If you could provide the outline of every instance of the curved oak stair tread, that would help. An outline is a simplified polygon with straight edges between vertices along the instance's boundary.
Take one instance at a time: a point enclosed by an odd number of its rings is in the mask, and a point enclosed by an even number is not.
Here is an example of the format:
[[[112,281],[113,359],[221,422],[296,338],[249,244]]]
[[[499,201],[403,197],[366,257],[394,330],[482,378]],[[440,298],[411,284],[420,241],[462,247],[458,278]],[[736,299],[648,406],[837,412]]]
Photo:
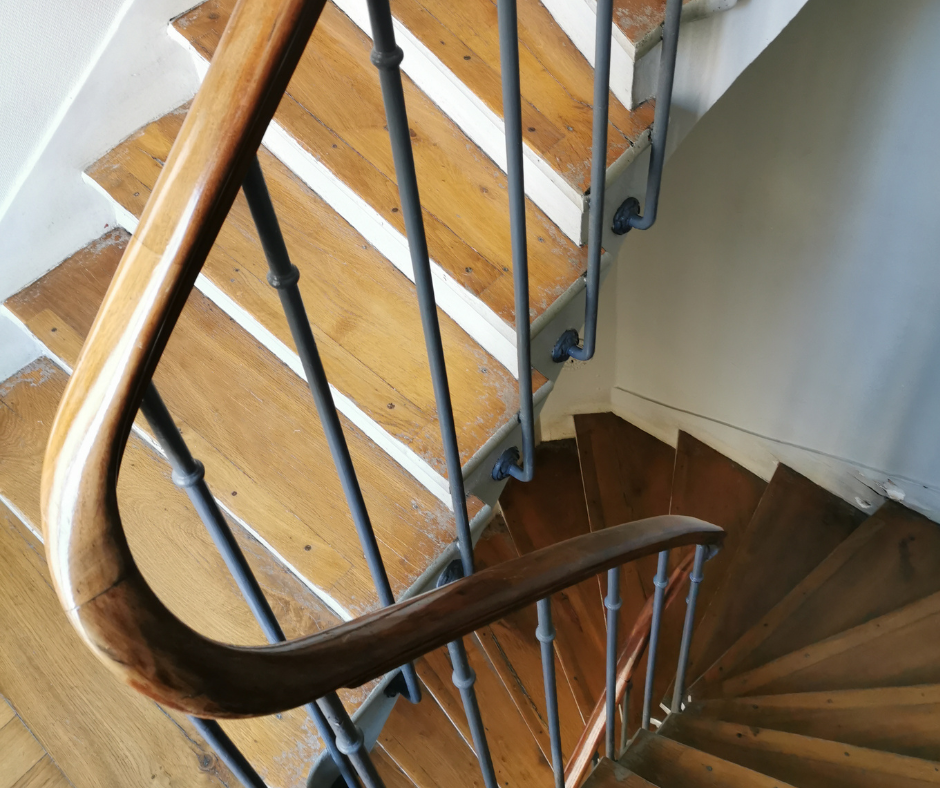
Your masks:
[[[801,735],[697,718],[682,714],[671,716],[659,734],[778,779],[784,780],[797,788],[919,788],[940,784],[940,763]]]
[[[702,618],[689,666],[690,677],[695,678],[716,660],[739,638],[781,600],[853,532],[866,517],[864,513],[780,463],[767,487],[732,559],[720,587]]]
[[[129,544],[147,580],[175,615],[194,628],[222,641],[248,645],[266,642],[218,552],[185,494],[174,487],[167,462],[136,434],[129,441],[118,483],[118,501],[127,516]],[[22,463],[21,458],[41,459],[67,375],[47,359],[40,359],[3,384],[0,394],[0,494],[39,527],[39,463]],[[297,709],[276,717],[224,723],[227,732],[269,782],[281,785],[301,784],[311,761],[324,747],[303,710]],[[288,637],[296,637],[335,626],[341,620],[237,522],[228,521]],[[352,711],[366,698],[374,683],[339,694]],[[285,753],[284,742],[296,742],[292,750]],[[99,680],[114,682],[106,670]],[[68,626],[63,615],[56,623]]]
[[[596,768],[583,784],[583,788],[657,788],[650,783],[619,764],[607,758],[601,758]]]
[[[639,730],[619,763],[660,788],[722,788],[798,788],[745,767],[657,734]]]
[[[940,729],[936,723],[940,712],[940,685],[916,685],[908,687],[894,687],[711,700],[692,704],[684,710],[684,714],[746,726],[767,728],[940,762]]]
[[[432,465],[440,474],[445,474],[436,408],[414,285],[329,206],[263,147],[258,155],[291,258],[300,273],[299,285],[329,380],[363,410],[366,415]],[[455,321],[438,310],[462,461],[467,461],[518,409],[517,384],[511,373],[483,350]],[[239,192],[202,270],[208,280],[294,352],[294,343],[276,290],[267,281],[268,268],[243,192]],[[88,174],[132,215],[140,216],[189,108],[185,105],[135,132],[88,169]],[[546,381],[536,372],[533,383],[536,389]]]
[[[350,515],[306,384],[272,356],[204,296],[193,291],[153,378],[195,455],[205,464],[209,485],[235,515],[246,522],[302,576],[353,615],[377,608],[377,601]],[[420,486],[345,418],[341,420],[395,594],[410,587],[429,563],[453,540],[453,517],[444,505]],[[73,365],[128,238],[121,230],[84,249],[5,303],[54,354]],[[471,512],[479,511],[479,501],[471,499]]]
[[[377,73],[369,59],[371,39],[331,3],[327,4],[274,118],[318,162],[349,187],[392,227],[404,231]],[[506,176],[407,77],[402,77],[431,258],[439,263],[454,279],[511,326],[514,316]],[[549,307],[585,270],[584,254],[528,199],[526,206],[532,320]],[[173,22],[177,30],[204,56],[211,59],[235,0],[211,0]]]

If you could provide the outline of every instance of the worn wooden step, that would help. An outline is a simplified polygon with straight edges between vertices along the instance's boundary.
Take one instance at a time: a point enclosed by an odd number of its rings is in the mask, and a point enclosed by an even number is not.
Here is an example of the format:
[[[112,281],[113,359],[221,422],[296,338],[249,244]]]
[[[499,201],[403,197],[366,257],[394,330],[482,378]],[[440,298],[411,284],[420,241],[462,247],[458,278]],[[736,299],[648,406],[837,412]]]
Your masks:
[[[446,471],[415,286],[342,218],[277,159],[262,148],[259,157],[292,261],[300,271],[299,285],[330,382],[369,418],[442,474]],[[517,387],[512,375],[451,319],[438,310],[462,461],[468,460],[518,409]],[[268,284],[266,262],[244,195],[240,191],[202,270],[209,282],[293,352],[295,347],[276,290]],[[134,216],[140,216],[186,114],[185,106],[143,127],[89,168],[89,175]],[[536,375],[536,388],[545,381]]]
[[[834,690],[908,686],[940,682],[940,661],[936,657],[940,644],[940,592],[821,641],[797,650],[759,667],[726,680],[722,685],[722,694],[726,697]]]
[[[155,382],[196,457],[205,463],[209,485],[237,518],[243,520],[326,599],[353,615],[376,608],[377,600],[337,475],[306,384],[270,354],[203,295],[193,291],[157,368]],[[405,591],[453,538],[453,519],[446,507],[418,484],[345,418],[341,421],[395,594]],[[56,355],[73,365],[128,237],[118,231],[84,249],[6,303],[9,308]],[[479,502],[471,499],[471,512],[479,511]]]
[[[753,727],[767,728],[940,762],[940,728],[936,725],[940,708],[940,685],[919,685],[908,687],[895,687],[712,700],[691,704],[683,713]]]
[[[349,188],[362,203],[361,212],[377,217],[401,234],[404,227],[377,73],[369,58],[371,40],[331,2],[327,4],[274,118],[329,177]],[[512,325],[514,310],[506,176],[409,78],[404,79],[405,97],[431,257],[462,287],[473,294],[505,323]],[[584,272],[584,254],[529,200],[526,205],[531,318],[537,317]],[[174,22],[177,30],[206,58],[212,57],[235,0],[210,0]]]
[[[535,477],[527,483],[510,480],[500,499],[501,508],[516,549],[522,555],[590,531],[581,480],[579,459],[574,439],[541,443],[535,451]],[[592,578],[552,596],[553,621],[556,631],[556,649],[583,717],[589,717],[604,688],[606,635],[605,612],[596,580]]]
[[[680,715],[672,715],[659,734],[788,783],[798,788],[919,788],[940,785],[940,766],[937,762],[869,749],[843,743],[778,731]]]
[[[546,708],[540,646],[535,634],[538,624],[535,606],[529,606],[507,616],[476,632],[480,645],[526,723],[546,759],[551,760],[551,749]],[[571,755],[584,727],[584,721],[572,691],[563,664],[556,660],[556,682],[562,750],[566,759]],[[475,548],[475,560],[479,570],[519,556],[501,514],[497,513],[482,535]]]
[[[703,676],[702,684],[693,694],[704,697],[723,680],[771,661],[801,647],[814,643],[892,611],[940,590],[940,526],[896,503],[888,502],[833,551],[820,565],[734,644]]]
[[[640,730],[634,738],[619,764],[661,788],[786,788],[795,787],[740,765],[660,735]]]
[[[620,786],[627,788],[655,788],[653,784],[633,773],[619,764],[607,758],[602,758],[595,769],[583,784],[584,788],[616,788]]]
[[[215,546],[186,496],[173,485],[168,464],[140,437],[131,436],[118,480],[118,498],[131,548],[144,576],[171,611],[194,629],[223,642],[248,645],[266,642]],[[40,359],[0,386],[0,493],[38,530],[40,526],[39,499],[41,461],[67,375],[46,359]],[[304,712],[297,710],[276,717],[225,723],[226,729],[263,775],[274,784],[295,784],[302,781],[323,745]],[[288,637],[304,636],[339,623],[341,619],[269,553],[239,522],[228,521]],[[340,694],[349,708],[355,709],[375,683]],[[116,682],[105,670],[103,680]],[[69,626],[63,615],[60,625]]]
[[[865,514],[784,465],[778,465],[721,583],[703,617],[695,637],[689,671],[690,679],[696,678],[753,625],[791,591],[865,520]]]

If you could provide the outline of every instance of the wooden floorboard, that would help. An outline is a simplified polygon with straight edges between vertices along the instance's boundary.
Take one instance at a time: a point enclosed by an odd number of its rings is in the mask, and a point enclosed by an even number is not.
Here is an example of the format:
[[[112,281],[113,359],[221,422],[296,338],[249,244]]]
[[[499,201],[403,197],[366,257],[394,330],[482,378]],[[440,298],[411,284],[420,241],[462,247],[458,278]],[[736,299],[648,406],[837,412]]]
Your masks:
[[[368,59],[372,40],[332,4],[327,3],[275,118],[311,155],[371,206],[390,226],[404,230],[377,72]],[[440,109],[406,77],[402,78],[431,257],[468,290],[476,295],[510,325],[514,314],[507,180],[504,173],[488,159]],[[531,319],[544,312],[584,272],[584,254],[528,199],[526,205]],[[211,0],[173,23],[197,50],[211,58],[235,0]]]
[[[291,259],[300,271],[299,285],[329,380],[373,420],[444,474],[445,469],[433,392],[415,286],[341,217],[264,148],[258,154]],[[517,384],[511,374],[442,311],[438,312],[461,454],[465,462],[518,410]],[[244,195],[240,191],[202,271],[208,279],[289,348],[295,348],[276,290],[267,283],[267,265]],[[185,116],[186,105],[143,127],[89,168],[89,174],[133,215],[140,216]],[[534,386],[541,386],[545,379],[536,374]]]
[[[154,380],[196,457],[206,465],[208,485],[236,516],[246,522],[296,570],[353,615],[375,608],[378,602],[307,385],[196,290],[191,295],[158,366]],[[406,590],[454,537],[451,512],[344,418],[340,418],[395,594]],[[72,366],[126,242],[124,235],[83,250],[9,301],[7,305],[50,350]],[[480,503],[471,499],[471,512],[479,511]]]
[[[613,761],[602,757],[597,766],[584,784],[584,788],[657,788],[652,784]]]

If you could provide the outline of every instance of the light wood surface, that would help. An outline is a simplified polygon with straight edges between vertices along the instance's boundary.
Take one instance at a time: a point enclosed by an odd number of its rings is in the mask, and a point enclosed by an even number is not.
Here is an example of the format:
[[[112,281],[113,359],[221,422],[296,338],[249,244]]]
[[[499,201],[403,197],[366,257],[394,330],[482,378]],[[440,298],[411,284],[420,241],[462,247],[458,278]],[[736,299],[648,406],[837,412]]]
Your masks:
[[[940,770],[936,762],[863,748],[847,744],[772,730],[739,725],[677,714],[667,722],[660,734],[775,778],[803,788],[918,788],[940,784]]]
[[[47,754],[42,758],[14,784],[12,788],[70,788],[71,784]]]
[[[693,705],[685,711],[691,715],[749,726],[767,728],[940,762],[940,729],[936,726],[940,707],[940,685],[917,685],[909,687],[896,687],[712,700]]]
[[[601,758],[600,762],[584,784],[584,788],[616,788],[621,785],[627,788],[657,788],[650,783],[617,763],[606,758]]]
[[[0,727],[0,788],[12,788],[44,757],[45,753],[41,745],[19,718],[15,716]]]
[[[277,113],[277,120],[313,156],[395,228],[404,230],[376,68],[368,60],[372,40],[334,6],[327,5]],[[506,176],[405,76],[404,90],[431,257],[460,283],[510,324],[514,315]],[[584,272],[584,252],[571,242],[530,200],[526,202],[531,319],[541,314]],[[213,57],[220,32],[225,26],[234,0],[211,0],[174,22],[177,28],[200,52]]]
[[[262,148],[259,157],[292,262],[300,272],[299,285],[329,380],[373,420],[441,472],[445,473],[436,409],[414,285],[278,159]],[[438,310],[462,461],[468,460],[518,409],[517,383],[507,369],[490,356],[449,317]],[[277,293],[266,279],[268,268],[244,194],[239,192],[202,270],[207,278],[290,349],[296,349]],[[186,105],[137,131],[88,169],[89,174],[133,215],[140,216],[185,117]],[[546,381],[536,373],[534,382],[536,389]]]
[[[620,760],[620,764],[661,788],[679,787],[684,788],[794,788],[788,784],[766,776],[747,768],[656,734],[641,730],[637,734],[626,753]]]

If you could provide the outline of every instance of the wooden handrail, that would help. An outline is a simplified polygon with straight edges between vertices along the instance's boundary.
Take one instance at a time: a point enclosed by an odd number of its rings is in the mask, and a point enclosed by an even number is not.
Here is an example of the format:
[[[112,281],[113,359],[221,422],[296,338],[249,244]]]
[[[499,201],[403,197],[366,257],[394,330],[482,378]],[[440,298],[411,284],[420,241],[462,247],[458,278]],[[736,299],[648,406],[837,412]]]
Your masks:
[[[606,730],[606,687],[597,702],[565,767],[565,788],[575,788],[584,780],[591,768],[594,755],[597,751]],[[618,705],[623,698],[627,686],[649,642],[653,608],[653,596],[647,599],[619,655],[616,670],[615,698]],[[693,563],[694,553],[690,552],[680,562],[668,578],[664,601],[664,609],[670,605],[680,594]]]

